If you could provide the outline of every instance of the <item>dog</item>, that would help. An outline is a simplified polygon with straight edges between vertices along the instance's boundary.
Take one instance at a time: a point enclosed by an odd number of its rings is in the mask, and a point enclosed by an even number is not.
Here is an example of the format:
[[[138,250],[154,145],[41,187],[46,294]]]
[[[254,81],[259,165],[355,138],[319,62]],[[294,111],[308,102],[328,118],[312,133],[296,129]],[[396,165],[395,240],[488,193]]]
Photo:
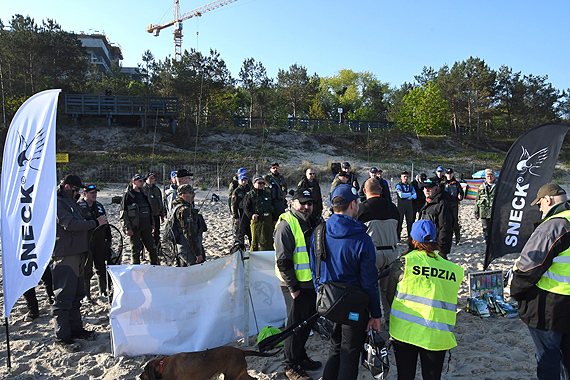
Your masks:
[[[180,353],[159,359],[150,361],[145,367],[143,372],[140,376],[140,380],[156,380],[160,379],[169,380],[207,380],[223,372],[225,380],[255,380],[257,379],[247,374],[247,363],[244,357],[251,356],[267,357],[275,355],[278,351],[267,353],[263,353],[255,351],[245,351],[238,348],[227,346],[224,346],[204,351]]]

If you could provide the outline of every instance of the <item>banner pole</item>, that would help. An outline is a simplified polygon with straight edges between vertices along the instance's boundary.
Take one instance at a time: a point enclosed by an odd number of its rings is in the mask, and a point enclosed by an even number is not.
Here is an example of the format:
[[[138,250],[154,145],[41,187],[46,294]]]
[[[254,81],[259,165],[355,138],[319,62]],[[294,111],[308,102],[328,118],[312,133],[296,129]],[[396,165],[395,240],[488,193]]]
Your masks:
[[[247,347],[249,346],[249,297],[248,299],[249,291],[249,252],[245,251],[242,251],[242,261],[244,268],[244,319],[245,323],[244,328],[244,346]]]
[[[10,347],[9,332],[9,328],[8,317],[5,317],[6,338],[7,348],[7,368],[10,369],[11,369],[11,358]]]

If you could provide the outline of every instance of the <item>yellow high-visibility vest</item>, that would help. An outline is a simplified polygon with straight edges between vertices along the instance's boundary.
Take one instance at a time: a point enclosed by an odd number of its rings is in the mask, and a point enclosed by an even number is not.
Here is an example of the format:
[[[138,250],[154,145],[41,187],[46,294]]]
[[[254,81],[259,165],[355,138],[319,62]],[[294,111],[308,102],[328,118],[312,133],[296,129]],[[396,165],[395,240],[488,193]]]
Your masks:
[[[300,282],[312,281],[312,276],[309,263],[309,257],[304,236],[301,228],[299,222],[296,217],[291,214],[291,212],[287,212],[280,215],[276,226],[284,220],[288,223],[292,231],[295,241],[295,247],[293,255],[293,260],[296,278]],[[280,281],[284,281],[279,270],[276,262],[275,267],[275,272]]]
[[[393,302],[390,317],[390,334],[394,339],[434,351],[440,351],[450,349],[458,345],[453,332],[456,321],[456,310],[458,293],[464,274],[464,269],[458,265],[446,260],[439,256],[432,258],[427,255],[425,251],[412,251],[405,256],[405,267],[403,280],[397,284],[397,292]]]
[[[558,254],[558,256],[554,257],[552,264],[548,269],[541,277],[536,286],[546,291],[553,293],[564,295],[570,295],[570,247],[564,251]],[[566,218],[570,223],[570,210],[551,216],[544,221],[554,218]]]

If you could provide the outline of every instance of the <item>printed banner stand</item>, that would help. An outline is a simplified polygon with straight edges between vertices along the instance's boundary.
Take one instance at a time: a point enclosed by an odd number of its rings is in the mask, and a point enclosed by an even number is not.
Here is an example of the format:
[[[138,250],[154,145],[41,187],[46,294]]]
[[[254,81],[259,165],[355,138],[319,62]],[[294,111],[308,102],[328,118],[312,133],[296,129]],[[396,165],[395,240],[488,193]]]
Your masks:
[[[29,98],[18,110],[11,122],[6,138],[3,155],[0,198],[3,290],[3,312],[5,320],[8,350],[7,367],[11,368],[10,357],[8,323],[9,315],[16,301],[28,290],[37,285],[50,260],[55,243],[56,233],[56,175],[55,152],[55,133],[58,97],[61,90],[53,89],[38,93]]]

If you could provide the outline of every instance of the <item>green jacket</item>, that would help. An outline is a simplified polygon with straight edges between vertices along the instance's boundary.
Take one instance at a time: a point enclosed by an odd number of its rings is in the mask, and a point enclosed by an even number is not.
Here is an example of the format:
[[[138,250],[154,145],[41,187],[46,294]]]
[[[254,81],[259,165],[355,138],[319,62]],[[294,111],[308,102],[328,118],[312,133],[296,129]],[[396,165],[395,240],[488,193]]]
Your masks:
[[[264,190],[260,191],[254,188],[245,195],[244,200],[244,211],[247,216],[251,219],[252,215],[255,214],[261,215],[266,213],[273,214],[274,208],[272,203],[270,191]]]
[[[481,184],[477,192],[476,198],[475,215],[483,219],[490,219],[492,207],[494,200],[496,188],[497,187],[496,182],[490,186],[485,182]]]

